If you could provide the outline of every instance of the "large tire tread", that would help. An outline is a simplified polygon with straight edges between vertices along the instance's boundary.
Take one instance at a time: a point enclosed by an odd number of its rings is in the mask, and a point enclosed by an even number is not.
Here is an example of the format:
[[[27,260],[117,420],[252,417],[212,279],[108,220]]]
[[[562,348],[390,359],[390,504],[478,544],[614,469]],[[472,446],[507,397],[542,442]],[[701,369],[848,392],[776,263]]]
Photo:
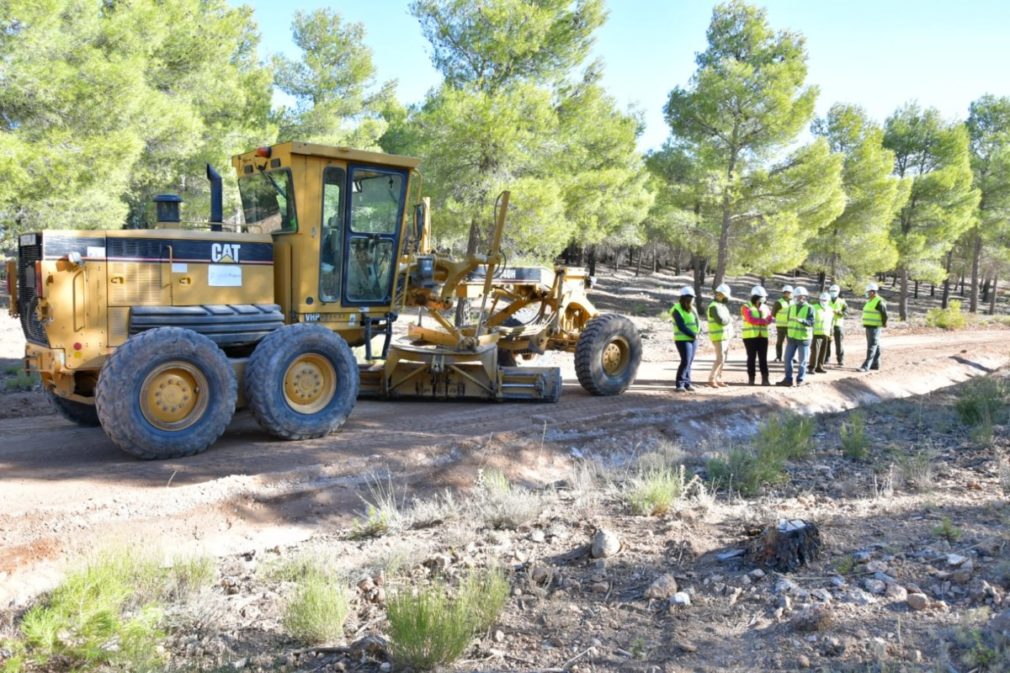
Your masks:
[[[641,339],[633,323],[626,317],[616,314],[602,314],[593,318],[587,323],[578,340],[575,353],[575,367],[578,380],[584,389],[596,396],[611,396],[623,393],[635,379],[642,355]],[[630,349],[629,362],[619,376],[610,376],[602,368],[602,353],[605,346],[616,337],[620,337],[627,341]]]
[[[303,323],[284,327],[274,331],[258,344],[246,365],[243,384],[244,394],[252,413],[262,428],[275,437],[288,440],[312,439],[322,437],[335,431],[344,424],[356,402],[360,384],[357,363],[349,346],[340,335],[321,325]],[[314,352],[328,357],[336,372],[337,389],[333,398],[325,408],[313,414],[301,414],[292,409],[286,402],[283,390],[283,377],[287,367],[296,355],[307,352]]]
[[[187,457],[205,451],[224,433],[234,413],[237,396],[237,382],[227,357],[212,340],[193,331],[176,327],[160,327],[131,337],[107,359],[100,373],[96,390],[96,410],[102,426],[108,436],[120,449],[141,460],[160,460]],[[183,360],[199,365],[211,389],[206,393],[211,396],[205,413],[194,425],[176,432],[168,432],[154,427],[144,419],[139,403],[139,388],[142,383],[144,370],[170,360]]]
[[[61,417],[82,427],[100,427],[100,422],[95,405],[91,405],[63,398],[59,396],[49,389],[44,389],[44,393],[51,405]]]

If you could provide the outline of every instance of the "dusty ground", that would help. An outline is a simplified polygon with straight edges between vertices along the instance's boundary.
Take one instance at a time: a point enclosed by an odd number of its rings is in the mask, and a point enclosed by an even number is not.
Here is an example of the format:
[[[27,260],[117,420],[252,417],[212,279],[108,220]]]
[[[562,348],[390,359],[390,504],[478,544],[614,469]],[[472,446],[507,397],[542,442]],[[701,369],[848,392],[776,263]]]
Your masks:
[[[555,353],[541,361],[561,365],[566,384],[561,403],[553,406],[361,402],[340,434],[321,440],[281,443],[269,440],[246,413],[240,413],[219,444],[203,455],[177,461],[142,463],[122,455],[98,429],[81,429],[52,414],[37,392],[5,393],[0,418],[0,606],[20,607],[57,581],[70,562],[98,546],[120,542],[222,557],[222,574],[245,577],[264,554],[295,555],[322,545],[354,571],[396,551],[409,569],[432,554],[469,549],[459,538],[477,540],[468,555],[518,568],[513,582],[520,591],[504,619],[505,642],[482,644],[465,670],[528,670],[561,666],[590,647],[595,649],[568,664],[570,670],[791,670],[824,655],[823,637],[850,642],[842,664],[863,664],[895,644],[894,622],[912,619],[886,601],[841,603],[839,635],[797,635],[787,627],[789,615],[770,576],[754,583],[741,563],[718,564],[712,554],[739,542],[746,523],[788,514],[814,517],[829,524],[832,556],[801,583],[800,604],[830,579],[833,560],[863,549],[903,569],[910,553],[925,573],[947,549],[921,541],[942,511],[973,513],[974,520],[1003,516],[993,467],[981,457],[953,451],[944,465],[938,492],[873,498],[878,466],[841,463],[830,446],[815,467],[816,480],[794,479],[790,488],[756,502],[727,501],[716,507],[671,518],[632,517],[618,507],[573,508],[573,493],[558,492],[533,525],[516,532],[428,530],[412,534],[402,551],[388,537],[366,544],[346,539],[369,475],[389,472],[401,490],[422,497],[444,487],[469,489],[480,469],[495,465],[530,487],[564,481],[587,456],[609,465],[674,442],[691,456],[753,433],[761,417],[779,408],[828,414],[893,399],[924,395],[1007,364],[1006,331],[985,328],[950,334],[914,327],[895,327],[885,337],[884,371],[868,375],[855,373],[864,346],[859,331],[849,330],[849,367],[815,377],[807,388],[788,390],[747,387],[738,346],[726,379],[737,386],[677,397],[671,391],[676,364],[667,320],[659,316],[682,281],[667,275],[640,279],[623,274],[604,282],[594,297],[602,309],[631,313],[647,346],[637,383],[621,398],[593,398],[576,384],[570,356]],[[594,527],[613,527],[627,544],[613,569],[564,555],[585,542]],[[671,572],[696,595],[695,607],[671,614],[663,604],[641,600],[641,592],[661,572]],[[552,558],[558,578],[521,599],[523,577],[534,560]],[[0,320],[0,365],[14,365],[22,347],[15,322]],[[255,642],[223,652],[202,654],[216,665],[231,657],[248,656]],[[271,655],[294,649],[276,634],[258,645]],[[927,646],[901,642],[896,661],[909,662]],[[703,348],[695,367],[695,380],[704,380],[712,352]],[[896,411],[897,440],[912,421]],[[968,546],[992,551],[988,532]],[[363,633],[378,608],[364,606]],[[529,539],[533,529],[547,531],[542,543]],[[272,604],[246,597],[263,612]],[[942,620],[950,617],[940,609],[927,615]],[[608,590],[595,595],[589,587],[603,584]]]

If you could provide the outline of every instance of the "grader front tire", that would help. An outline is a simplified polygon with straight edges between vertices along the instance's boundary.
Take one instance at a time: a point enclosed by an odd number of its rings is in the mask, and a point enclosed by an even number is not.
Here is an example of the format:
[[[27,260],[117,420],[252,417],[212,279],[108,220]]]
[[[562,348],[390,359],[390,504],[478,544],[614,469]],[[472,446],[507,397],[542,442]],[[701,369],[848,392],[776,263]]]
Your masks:
[[[260,425],[270,434],[283,439],[305,439],[322,437],[335,431],[345,422],[356,402],[360,382],[356,361],[346,341],[334,332],[320,325],[300,324],[281,328],[273,332],[259,343],[248,361],[244,376],[244,392],[250,408]]]
[[[625,317],[614,314],[602,314],[589,321],[578,340],[575,353],[575,367],[578,380],[585,390],[596,396],[611,396],[623,393],[634,380],[641,360],[642,350],[641,340],[633,323]]]
[[[57,395],[49,389],[44,389],[44,394],[50,403],[60,416],[82,427],[96,427],[100,425],[100,421],[95,406],[66,399]]]
[[[120,449],[140,459],[169,459],[193,455],[208,449],[224,432],[234,413],[237,395],[237,383],[229,360],[212,340],[193,331],[175,327],[160,327],[130,338],[109,357],[100,372],[96,393],[96,410],[102,426],[110,438]]]

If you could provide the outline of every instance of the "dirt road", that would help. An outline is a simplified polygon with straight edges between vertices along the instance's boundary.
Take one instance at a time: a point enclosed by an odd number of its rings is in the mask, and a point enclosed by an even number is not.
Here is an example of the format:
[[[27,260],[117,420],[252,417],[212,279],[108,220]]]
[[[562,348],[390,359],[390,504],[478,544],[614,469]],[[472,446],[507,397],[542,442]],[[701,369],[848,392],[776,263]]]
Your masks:
[[[303,539],[322,527],[346,521],[360,505],[358,494],[369,475],[389,471],[398,483],[420,488],[468,483],[479,464],[522,465],[525,475],[547,481],[562,473],[572,450],[604,450],[618,438],[644,433],[689,439],[717,427],[732,433],[746,433],[754,424],[746,421],[775,408],[797,408],[809,412],[833,411],[892,397],[925,393],[1005,364],[1009,353],[1003,331],[887,335],[883,372],[865,375],[848,368],[812,377],[812,385],[792,390],[745,386],[741,347],[732,355],[727,380],[740,385],[683,396],[671,392],[675,363],[669,358],[669,337],[663,324],[643,326],[649,344],[637,384],[620,398],[593,398],[576,384],[570,356],[555,353],[548,361],[562,366],[566,383],[561,403],[553,405],[400,402],[360,402],[340,433],[317,441],[271,442],[247,413],[239,413],[224,437],[206,454],[175,461],[139,462],[118,451],[99,429],[81,429],[52,414],[0,419],[0,605],[21,603],[57,579],[64,561],[98,545],[113,542],[149,545],[168,550],[222,553]],[[857,362],[863,346],[860,333],[849,337],[850,362]],[[704,380],[711,354],[703,350],[696,364],[696,380]]]

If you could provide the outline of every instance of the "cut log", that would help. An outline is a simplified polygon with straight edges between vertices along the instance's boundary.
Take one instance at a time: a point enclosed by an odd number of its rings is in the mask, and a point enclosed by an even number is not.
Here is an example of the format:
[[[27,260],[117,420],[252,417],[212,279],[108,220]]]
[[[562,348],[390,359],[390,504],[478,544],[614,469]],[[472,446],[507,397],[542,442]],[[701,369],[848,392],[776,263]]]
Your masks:
[[[818,529],[814,523],[800,519],[780,520],[776,525],[768,526],[750,543],[748,556],[752,562],[780,572],[789,572],[804,566],[818,557],[822,544]]]

